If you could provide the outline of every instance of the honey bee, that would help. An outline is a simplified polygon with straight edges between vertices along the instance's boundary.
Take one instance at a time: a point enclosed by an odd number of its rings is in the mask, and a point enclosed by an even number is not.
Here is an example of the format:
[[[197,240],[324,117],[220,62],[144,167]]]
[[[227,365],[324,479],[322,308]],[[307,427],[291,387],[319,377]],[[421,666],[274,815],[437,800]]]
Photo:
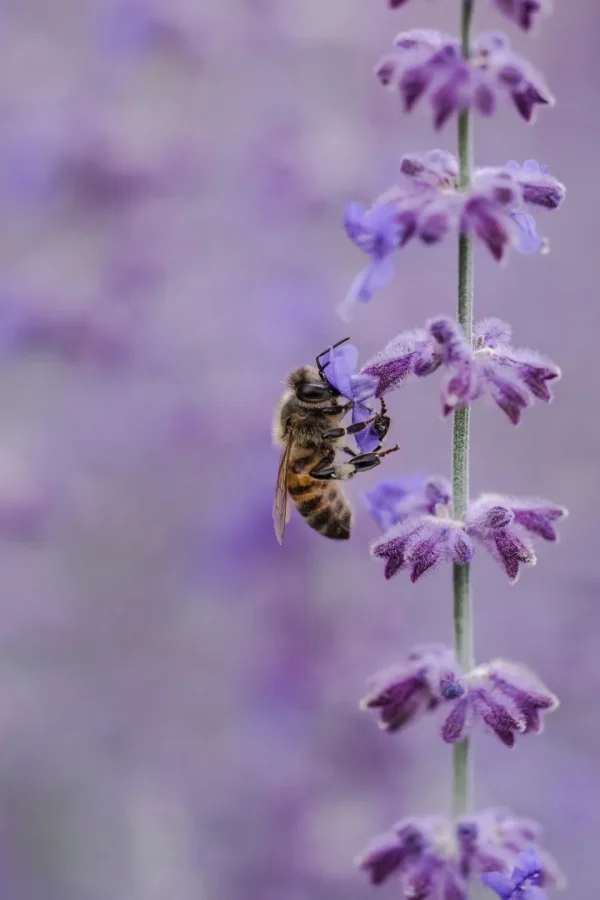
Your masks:
[[[380,412],[367,421],[354,424],[346,428],[341,426],[342,419],[353,406],[326,379],[325,372],[328,362],[322,362],[329,349],[316,357],[316,366],[303,366],[291,372],[287,379],[287,387],[277,407],[273,424],[273,442],[283,448],[277,479],[273,514],[276,537],[281,545],[289,515],[287,503],[288,494],[310,527],[331,539],[345,540],[351,536],[352,509],[339,484],[331,482],[350,479],[358,472],[368,470],[380,464],[382,457],[398,450],[398,445],[382,452],[381,445],[391,427],[383,399]],[[380,441],[379,447],[371,453],[357,453],[343,443],[344,436],[356,434],[372,424]],[[338,448],[351,458],[347,461],[335,464],[335,458]],[[330,349],[337,347],[350,339],[345,337]]]

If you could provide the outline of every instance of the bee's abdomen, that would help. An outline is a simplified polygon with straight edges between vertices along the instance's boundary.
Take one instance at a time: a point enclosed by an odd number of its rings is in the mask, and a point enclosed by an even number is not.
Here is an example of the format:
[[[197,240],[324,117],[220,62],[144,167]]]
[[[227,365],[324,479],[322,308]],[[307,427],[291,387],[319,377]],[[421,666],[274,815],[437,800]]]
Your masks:
[[[290,470],[288,474],[288,491],[299,512],[306,520],[308,525],[323,535],[332,539],[345,540],[350,537],[352,513],[351,508],[339,485],[333,482],[311,478],[307,473],[300,474]],[[315,461],[311,460],[311,465],[305,468],[311,468]]]

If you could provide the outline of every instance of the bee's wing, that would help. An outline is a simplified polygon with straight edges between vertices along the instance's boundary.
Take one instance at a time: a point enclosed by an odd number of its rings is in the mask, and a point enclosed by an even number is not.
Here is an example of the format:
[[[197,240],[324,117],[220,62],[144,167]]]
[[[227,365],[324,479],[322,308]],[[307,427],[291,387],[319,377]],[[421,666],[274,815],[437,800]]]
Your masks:
[[[282,545],[285,527],[289,518],[287,511],[287,476],[288,468],[294,437],[290,430],[285,447],[282,454],[277,476],[276,488],[273,509],[273,517],[276,536],[279,543]]]

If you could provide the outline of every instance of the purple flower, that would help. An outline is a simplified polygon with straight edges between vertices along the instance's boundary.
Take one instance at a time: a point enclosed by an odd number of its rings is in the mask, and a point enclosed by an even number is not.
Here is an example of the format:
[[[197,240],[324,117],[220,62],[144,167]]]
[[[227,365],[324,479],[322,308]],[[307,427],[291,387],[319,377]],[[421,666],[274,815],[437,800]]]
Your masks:
[[[442,562],[468,563],[475,549],[462,524],[450,518],[448,507],[451,486],[443,479],[433,478],[422,482],[421,486],[410,494],[394,494],[394,486],[404,489],[402,483],[384,484],[367,495],[367,504],[376,518],[392,522],[391,527],[371,545],[371,554],[376,557],[386,559],[385,578],[389,579],[402,569],[409,569],[412,583]]]
[[[373,413],[371,408],[365,404],[368,399],[375,397],[379,379],[371,374],[356,373],[358,358],[358,350],[354,345],[346,343],[330,350],[323,357],[324,374],[327,380],[343,396],[353,402],[352,413],[352,422],[356,423],[364,421],[372,417]],[[372,425],[355,435],[356,442],[362,452],[369,452],[375,449],[380,444],[380,440]]]
[[[501,565],[512,583],[517,580],[520,564],[533,565],[537,561],[529,534],[540,537],[547,541],[557,541],[557,535],[554,523],[567,515],[566,509],[543,500],[513,499],[497,495],[482,495],[478,500],[470,505],[465,518],[466,533],[482,544]]]
[[[428,322],[428,330],[433,342],[433,358],[439,358],[448,371],[442,387],[442,410],[444,416],[469,404],[482,395],[488,394],[505,413],[513,424],[518,424],[523,410],[532,404],[534,399],[550,402],[552,395],[547,382],[560,378],[560,369],[549,360],[530,350],[513,349],[509,343],[511,335],[510,327],[499,320],[492,319],[484,320],[477,325],[474,331],[473,348],[468,345],[457,323],[445,316]],[[488,335],[492,336],[489,343]]]
[[[425,329],[414,329],[416,330],[401,333],[386,345],[385,348],[369,359],[361,369],[361,373],[378,377],[378,385],[375,396],[380,397],[399,385],[408,375],[413,374],[421,377],[434,371],[440,366],[440,361],[434,358],[431,337]]]
[[[538,733],[542,730],[541,712],[550,712],[557,708],[558,700],[534,674],[519,664],[504,660],[495,660],[487,664],[478,666],[464,676],[467,690],[452,703],[452,709],[445,718],[441,730],[442,738],[449,743],[460,742],[470,735],[475,724],[479,721],[489,728],[506,746],[513,748],[517,734]]]
[[[410,569],[410,580],[414,583],[424,574],[443,562],[452,562],[464,564],[470,561],[474,551],[472,543],[465,533],[461,524],[449,518],[439,518],[435,516],[424,516],[419,518],[414,518],[393,527],[371,545],[371,554],[376,557],[386,559],[385,578],[389,579],[402,569]]]
[[[489,729],[508,747],[513,747],[517,734],[540,733],[543,725],[542,714],[557,709],[558,700],[535,674],[519,664],[501,659],[480,665],[467,673],[463,673],[452,650],[441,645],[427,645],[415,647],[403,663],[390,667],[372,678],[368,695],[361,701],[361,708],[379,710],[379,726],[390,733],[394,733],[416,718],[438,710],[444,713],[440,731],[443,741],[456,744],[469,736],[478,721]]]
[[[510,98],[522,118],[531,122],[536,105],[551,105],[554,100],[542,77],[529,62],[511,50],[509,39],[500,33],[483,33],[474,43],[472,58],[468,62],[462,58],[459,40],[436,31],[415,29],[399,34],[396,39],[394,52],[384,57],[377,66],[376,73],[383,85],[400,94],[405,111],[409,113],[420,99],[427,100],[432,108],[435,129],[439,130],[453,116],[470,107],[483,116],[491,116],[496,109],[498,97],[504,95]]]
[[[486,548],[503,567],[512,582],[516,581],[520,564],[533,565],[536,560],[530,534],[548,541],[557,541],[557,535],[554,523],[567,514],[564,508],[545,501],[503,497],[499,495],[484,495],[470,504],[463,522],[450,518],[451,489],[447,480],[437,478],[405,480],[383,482],[365,495],[367,505],[372,515],[385,531],[371,546],[372,555],[386,560],[385,575],[387,580],[403,569],[410,570],[413,582],[439,563],[451,561],[461,564],[471,561],[474,551],[473,538]],[[497,326],[496,334],[500,336],[499,322],[490,319],[490,340],[494,340],[493,325]]]
[[[389,831],[373,840],[356,859],[357,866],[368,875],[372,884],[380,885],[392,877],[399,878],[401,895],[428,900],[458,900],[467,896],[467,887],[470,880],[484,873],[495,872],[507,877],[519,862],[518,854],[530,847],[534,848],[538,858],[539,884],[543,886],[560,883],[560,876],[553,860],[541,844],[541,829],[537,824],[516,816],[508,810],[489,809],[455,821],[445,816],[410,817],[399,821]]]
[[[547,14],[550,10],[550,5],[549,0],[493,0],[494,4],[501,13],[508,18],[525,31],[529,31],[533,28],[536,18],[540,14]]]
[[[489,872],[497,872],[508,875],[517,863],[518,854],[531,845],[535,846],[541,866],[541,886],[563,886],[564,880],[552,856],[541,846],[542,832],[541,826],[536,822],[513,814],[510,810],[499,808],[491,808],[480,813],[467,815],[459,819],[456,826],[456,833],[458,841],[459,870],[466,879]]]
[[[405,663],[391,667],[377,674],[371,681],[369,693],[361,702],[361,709],[379,709],[379,725],[390,733],[397,731],[411,720],[436,709],[444,700],[461,696],[465,689],[461,681],[462,676],[453,652],[442,645],[427,645],[413,648]]]
[[[536,206],[540,206],[552,210],[558,208],[565,198],[565,190],[564,186],[548,175],[548,167],[540,165],[536,160],[531,159],[526,161],[521,165],[515,161],[510,161],[506,164],[506,168],[521,187],[524,202]]]
[[[447,860],[436,845],[440,838],[452,844],[452,824],[443,816],[425,816],[401,820],[386,833],[375,838],[356,859],[357,867],[369,875],[371,884],[379,885],[392,876],[400,876],[404,895],[424,898],[443,896],[436,893],[438,881],[445,880],[443,869],[447,867],[457,869],[454,860]]]
[[[503,900],[541,900],[545,900],[546,895],[540,886],[542,879],[542,867],[534,847],[529,847],[519,854],[518,863],[509,877],[497,872],[485,873],[481,875],[481,881],[490,888]]]
[[[414,476],[410,478],[402,478],[381,482],[373,489],[364,494],[365,502],[371,514],[383,531],[415,515],[434,515],[439,506],[448,507],[452,496],[450,484],[446,479],[435,477],[426,479],[422,476]]]
[[[350,320],[355,302],[368,302],[376,292],[390,284],[394,276],[395,270],[394,252],[402,245],[405,230],[394,204],[382,202],[366,210],[360,203],[350,203],[346,210],[344,225],[348,237],[364,252],[370,256],[370,263],[361,271],[352,284],[347,295],[338,310],[343,319]]]
[[[498,11],[512,21],[521,28],[526,31],[530,31],[534,26],[537,16],[541,14],[548,14],[550,10],[550,0],[492,0]],[[388,4],[390,8],[395,9],[402,7],[409,0],[388,0]]]
[[[565,197],[565,187],[546,172],[545,168],[530,160],[521,166],[512,162],[506,166],[475,169],[469,191],[458,190],[458,164],[450,152],[436,150],[422,154],[408,154],[401,158],[399,183],[391,188],[367,211],[355,204],[350,207],[352,214],[346,216],[346,229],[352,240],[371,256],[371,262],[355,280],[341,308],[342,315],[347,316],[357,302],[369,301],[377,289],[391,282],[394,269],[393,253],[416,236],[427,245],[439,244],[450,232],[472,234],[482,242],[497,261],[502,260],[509,245],[527,254],[548,244],[537,235],[534,221],[527,211],[533,207],[556,210]]]

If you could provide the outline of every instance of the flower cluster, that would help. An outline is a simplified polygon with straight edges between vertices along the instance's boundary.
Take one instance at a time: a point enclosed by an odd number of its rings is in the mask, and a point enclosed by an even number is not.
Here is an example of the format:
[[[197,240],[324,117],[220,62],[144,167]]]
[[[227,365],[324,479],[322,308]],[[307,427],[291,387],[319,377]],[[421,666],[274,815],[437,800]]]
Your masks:
[[[483,876],[486,884],[496,889],[514,881],[517,885],[519,876],[511,875],[513,868],[524,862],[521,854],[525,851],[535,853],[536,883],[542,887],[561,885],[562,877],[554,860],[541,844],[542,831],[538,823],[516,816],[507,809],[490,809],[455,821],[443,816],[413,817],[401,820],[386,833],[375,838],[356,859],[357,867],[367,874],[372,884],[379,885],[394,877],[400,880],[403,896],[447,900],[466,900],[469,880]],[[522,883],[533,876],[533,867],[528,864],[523,867]],[[521,895],[504,893],[499,896],[507,898]]]
[[[339,310],[342,318],[349,318],[357,302],[368,302],[376,292],[391,283],[395,270],[395,253],[415,237],[428,245],[437,244],[453,231],[473,235],[484,244],[497,262],[504,258],[507,247],[513,246],[520,252],[531,253],[547,245],[537,234],[535,222],[528,209],[558,209],[565,196],[565,187],[534,160],[528,160],[522,166],[513,161],[504,166],[475,169],[470,189],[460,190],[457,159],[450,153],[439,149],[424,153],[407,154],[400,160],[400,177],[398,183],[389,189],[369,208],[353,202],[346,209],[345,227],[348,237],[371,258],[368,265],[355,279]]]
[[[517,734],[540,733],[543,727],[542,714],[557,709],[558,700],[536,675],[521,665],[507,660],[499,659],[480,665],[465,673],[458,664],[452,651],[442,645],[426,645],[414,648],[405,662],[382,671],[372,678],[369,693],[361,702],[361,708],[378,710],[380,726],[391,734],[426,713],[437,711],[444,713],[440,733],[446,743],[457,743],[469,736],[477,723],[481,723],[494,733],[505,746],[513,748]]]
[[[430,321],[425,328],[402,333],[395,338],[381,351],[365,363],[361,370],[361,374],[379,379],[374,396],[381,396],[398,386],[410,373],[422,378],[442,367],[447,371],[442,388],[442,411],[444,416],[471,403],[483,395],[489,395],[505,413],[513,424],[519,423],[522,411],[530,406],[535,399],[550,403],[552,396],[549,383],[560,377],[560,370],[553,362],[534,351],[511,347],[511,327],[499,319],[489,318],[475,325],[472,345],[468,344],[460,327],[455,321],[447,317],[439,317]]]
[[[515,426],[535,400],[549,403],[561,369],[540,353],[512,346],[510,326],[498,319],[487,318],[472,327],[472,242],[480,242],[497,262],[503,262],[510,247],[527,254],[547,250],[548,242],[539,236],[532,211],[558,209],[565,196],[565,187],[535,160],[471,169],[470,114],[490,117],[502,99],[510,101],[523,121],[532,122],[538,108],[555,102],[541,74],[498,33],[485,33],[471,40],[472,1],[462,0],[461,40],[434,30],[404,30],[374,70],[381,83],[399,96],[405,113],[424,103],[431,109],[435,131],[458,116],[460,165],[451,153],[441,150],[403,155],[397,181],[369,206],[351,202],[344,217],[347,236],[369,258],[338,310],[349,319],[357,303],[365,303],[393,281],[398,251],[414,239],[433,247],[452,234],[459,236],[459,323],[444,315],[429,320],[424,327],[402,332],[358,369],[356,348],[331,349],[324,375],[353,405],[353,420],[365,422],[374,412],[367,401],[378,401],[412,376],[420,378],[442,372],[441,407],[444,418],[465,408],[487,395]],[[542,732],[545,715],[558,707],[558,699],[535,674],[521,664],[500,657],[475,666],[472,658],[469,614],[469,580],[464,574],[478,547],[487,550],[514,583],[522,566],[535,564],[534,539],[557,542],[556,523],[567,514],[564,508],[544,500],[484,494],[473,500],[468,495],[469,418],[459,414],[454,418],[453,473],[456,498],[448,481],[440,477],[385,480],[365,495],[366,504],[383,533],[371,545],[371,555],[384,561],[386,580],[405,570],[413,583],[442,563],[453,563],[456,652],[439,643],[415,646],[403,661],[375,675],[360,707],[376,711],[381,729],[393,735],[424,715],[437,717],[441,739],[450,744],[463,744],[478,725],[489,731],[506,747],[514,747],[518,736]],[[505,810],[491,809],[475,815],[406,818],[372,842],[357,861],[375,886],[398,876],[403,896],[419,900],[467,900],[470,879],[478,878],[503,900],[545,900],[544,887],[560,885],[561,876],[541,843],[540,826]],[[497,10],[527,32],[547,6],[546,0],[493,0]],[[468,809],[468,752],[454,753],[455,809]],[[357,438],[362,449],[375,449],[378,436],[367,430]],[[404,5],[408,0],[387,0],[393,9]]]
[[[473,556],[476,542],[485,548],[501,565],[513,584],[518,578],[520,564],[533,565],[536,561],[531,535],[553,542],[557,540],[555,522],[566,515],[566,510],[547,501],[486,494],[470,504],[463,520],[456,520],[451,516],[452,494],[450,484],[441,477],[408,481],[401,479],[381,483],[365,495],[367,505],[375,520],[387,530],[371,546],[371,555],[385,560],[385,578],[389,579],[402,570],[409,570],[412,583],[442,562],[468,563]]]
[[[511,49],[509,40],[504,34],[484,33],[474,42],[472,58],[468,61],[462,57],[459,40],[434,30],[413,30],[400,33],[396,38],[394,52],[385,56],[376,67],[376,74],[382,84],[400,95],[405,111],[410,112],[420,100],[427,100],[432,108],[434,127],[437,131],[454,115],[470,107],[483,116],[491,116],[496,109],[498,98],[506,94],[524,120],[531,123],[536,106],[553,104],[553,98],[541,75],[523,58]]]
[[[491,0],[498,11],[525,31],[530,31],[533,27],[539,15],[549,12],[550,0]],[[399,8],[405,5],[409,0],[388,0],[389,6],[393,9]]]

